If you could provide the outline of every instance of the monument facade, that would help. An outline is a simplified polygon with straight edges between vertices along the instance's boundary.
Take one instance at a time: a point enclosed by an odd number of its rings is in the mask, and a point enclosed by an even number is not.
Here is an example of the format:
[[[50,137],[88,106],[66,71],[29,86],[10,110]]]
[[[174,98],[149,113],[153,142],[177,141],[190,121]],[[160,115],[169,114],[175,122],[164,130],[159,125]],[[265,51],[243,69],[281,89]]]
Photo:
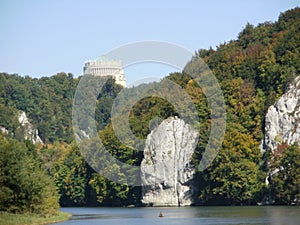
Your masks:
[[[100,59],[86,61],[83,70],[84,75],[90,74],[88,75],[103,76],[112,76],[115,80],[116,83],[124,87],[126,87],[126,80],[123,67],[121,60],[116,60],[110,59],[104,56],[103,56],[99,58]]]

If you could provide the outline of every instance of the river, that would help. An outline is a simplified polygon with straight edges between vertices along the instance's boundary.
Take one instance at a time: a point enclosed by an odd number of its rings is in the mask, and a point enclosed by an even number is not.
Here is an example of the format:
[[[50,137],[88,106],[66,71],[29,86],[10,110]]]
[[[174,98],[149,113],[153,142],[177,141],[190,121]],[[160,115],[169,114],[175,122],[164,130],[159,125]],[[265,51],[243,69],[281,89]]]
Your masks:
[[[260,225],[300,225],[300,206],[255,206],[231,207],[171,207],[158,208],[154,207],[130,208],[95,208],[61,208],[62,211],[72,213],[72,218],[68,221],[57,224],[61,225],[132,225],[153,225],[157,224],[162,225],[221,225],[239,225],[243,224]],[[162,212],[164,216],[161,218],[157,216]]]

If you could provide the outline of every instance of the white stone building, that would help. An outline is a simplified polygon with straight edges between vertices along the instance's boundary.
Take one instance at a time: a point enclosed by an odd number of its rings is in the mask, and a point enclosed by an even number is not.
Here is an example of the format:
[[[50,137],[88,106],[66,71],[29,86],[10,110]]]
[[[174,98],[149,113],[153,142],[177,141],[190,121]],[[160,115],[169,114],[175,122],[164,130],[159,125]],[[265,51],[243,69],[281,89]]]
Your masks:
[[[84,75],[89,74],[89,75],[102,76],[112,76],[115,80],[116,83],[124,87],[126,87],[126,80],[122,63],[120,60],[113,60],[108,58],[102,55],[99,59],[86,61],[83,70]]]

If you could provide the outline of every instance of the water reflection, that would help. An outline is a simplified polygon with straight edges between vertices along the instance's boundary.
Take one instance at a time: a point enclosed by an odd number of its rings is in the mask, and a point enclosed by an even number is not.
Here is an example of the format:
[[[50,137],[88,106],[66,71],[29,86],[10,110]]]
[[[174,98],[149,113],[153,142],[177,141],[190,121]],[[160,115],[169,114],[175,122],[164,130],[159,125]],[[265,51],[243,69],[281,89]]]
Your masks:
[[[225,225],[233,224],[237,225],[241,224],[262,225],[282,225],[280,224],[294,225],[299,224],[300,218],[300,207],[274,206],[251,206],[247,207],[186,207],[170,208],[166,207],[162,208],[63,208],[62,211],[73,213],[73,217],[68,221],[58,224],[63,225],[92,225],[96,224],[115,225],[120,224],[127,225],[151,225],[155,224],[166,225],[176,224],[187,225],[216,225],[220,224]],[[162,212],[164,216],[163,218],[158,217],[160,212]]]

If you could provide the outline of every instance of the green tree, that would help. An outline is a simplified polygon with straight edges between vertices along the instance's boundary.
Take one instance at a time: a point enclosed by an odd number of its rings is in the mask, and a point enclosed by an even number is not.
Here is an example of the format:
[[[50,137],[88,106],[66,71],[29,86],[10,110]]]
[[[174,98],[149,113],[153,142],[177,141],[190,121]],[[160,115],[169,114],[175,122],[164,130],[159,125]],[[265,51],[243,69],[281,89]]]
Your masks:
[[[88,182],[87,171],[87,166],[84,159],[81,154],[77,146],[72,146],[68,153],[59,161],[54,165],[53,170],[53,175],[55,184],[58,189],[61,196],[60,201],[61,205],[84,205],[86,202],[86,187]]]
[[[14,140],[0,134],[0,210],[18,213],[35,213],[49,216],[58,213],[59,206],[58,201],[58,195],[51,179],[42,168],[38,158],[33,156],[37,155],[31,151],[36,149],[32,149],[33,145],[29,147],[25,143]]]
[[[255,198],[262,188],[262,183],[260,179],[260,172],[259,170],[261,162],[261,158],[257,143],[250,134],[243,133],[240,126],[236,124],[228,124],[227,131],[221,148],[217,157],[206,171],[199,173],[198,183],[201,188],[199,197],[202,204],[225,204],[229,205],[234,204],[252,204],[259,200]]]
[[[271,180],[271,195],[275,195],[276,203],[279,204],[299,204],[300,198],[300,148],[297,143],[287,147],[283,153],[281,158],[279,161],[277,168],[279,168],[279,172],[275,173]]]

